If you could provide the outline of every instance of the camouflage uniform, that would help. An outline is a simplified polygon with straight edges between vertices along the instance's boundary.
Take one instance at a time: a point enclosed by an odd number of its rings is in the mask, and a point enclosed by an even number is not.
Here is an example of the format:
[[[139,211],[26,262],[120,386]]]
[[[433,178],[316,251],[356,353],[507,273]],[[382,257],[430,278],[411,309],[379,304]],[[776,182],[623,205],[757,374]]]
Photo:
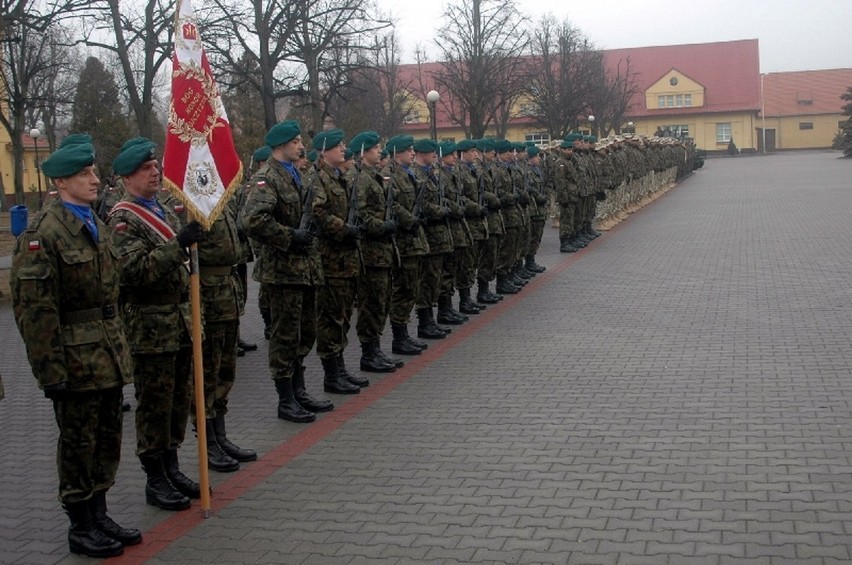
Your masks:
[[[478,189],[482,200],[488,210],[487,222],[488,232],[488,238],[483,244],[477,271],[477,277],[481,290],[477,295],[477,300],[481,302],[486,301],[492,303],[496,301],[493,297],[489,300],[488,283],[496,278],[497,251],[505,233],[505,227],[500,200],[494,188],[494,170],[496,166],[494,162],[483,159],[477,168],[477,175]]]
[[[189,298],[189,273],[184,263],[189,257],[173,236],[166,241],[133,212],[113,208],[108,220],[113,230],[113,243],[121,265],[122,309],[135,362],[134,380],[137,403],[136,417],[137,453],[140,457],[156,456],[179,447],[183,442],[191,404],[192,379],[191,320]],[[179,231],[180,222],[176,214],[167,206],[159,206],[163,221],[175,232]],[[121,202],[138,202],[133,195],[127,192]]]
[[[539,249],[544,229],[546,223],[549,200],[545,184],[544,173],[541,167],[536,165],[528,165],[528,181],[527,186],[531,198],[530,229],[530,239],[528,248],[526,252],[526,258],[530,261],[532,261]]]
[[[567,245],[574,231],[574,215],[576,204],[578,200],[578,184],[577,170],[572,156],[564,154],[557,159],[554,169],[553,183],[556,201],[559,207],[559,236],[562,250],[577,250]]]
[[[271,316],[269,354],[271,377],[275,380],[292,378],[296,364],[310,353],[316,337],[316,287],[324,283],[321,260],[316,241],[304,246],[293,244],[293,232],[300,224],[303,214],[305,193],[300,180],[296,180],[276,159],[269,159],[254,175],[245,205],[239,216],[247,236],[260,242],[252,277],[267,288]]]
[[[498,283],[508,277],[516,261],[520,247],[523,224],[523,215],[517,194],[519,190],[517,174],[507,162],[498,162],[494,169],[494,185],[496,194],[500,200],[501,212],[504,219],[505,232],[498,251],[496,271],[498,279]]]
[[[99,233],[97,243],[80,219],[58,202],[34,217],[26,231],[18,238],[13,257],[10,282],[15,319],[26,346],[29,362],[40,387],[66,386],[68,391],[53,400],[54,412],[59,431],[57,450],[60,501],[65,504],[88,500],[96,492],[112,487],[119,462],[122,434],[121,387],[132,380],[132,361],[122,319],[118,316],[119,278],[115,255],[109,246],[110,231],[100,220],[95,219]]]
[[[453,168],[442,166],[437,171],[440,189],[438,193],[443,193],[444,207],[448,216],[447,220],[453,245],[453,250],[445,256],[439,299],[445,306],[458,316],[458,313],[453,310],[451,301],[457,287],[457,273],[460,265],[464,264],[467,253],[473,242],[470,230],[465,219],[465,203],[462,199],[457,176]]]
[[[472,243],[465,248],[457,266],[456,277],[456,283],[459,290],[472,288],[476,281],[476,274],[483,246],[489,237],[488,221],[483,215],[485,209],[485,201],[480,202],[479,186],[473,163],[460,162],[457,168],[457,172],[459,181],[460,203],[463,208],[464,220],[467,225]]]
[[[421,259],[421,273],[419,290],[416,302],[417,308],[432,308],[437,302],[440,293],[444,261],[446,256],[453,251],[453,243],[452,234],[448,223],[449,213],[446,207],[442,205],[438,181],[433,168],[415,165],[411,167],[419,183],[425,184],[422,202],[422,211],[426,222],[425,227],[426,238],[429,246],[429,252]]]

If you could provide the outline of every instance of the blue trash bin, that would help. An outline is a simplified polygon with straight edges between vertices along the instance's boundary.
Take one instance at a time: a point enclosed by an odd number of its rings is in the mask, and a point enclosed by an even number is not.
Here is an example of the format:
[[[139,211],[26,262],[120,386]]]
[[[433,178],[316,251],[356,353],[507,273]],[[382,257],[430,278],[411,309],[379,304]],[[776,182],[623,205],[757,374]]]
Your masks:
[[[15,205],[10,208],[10,216],[11,232],[13,236],[17,237],[26,230],[28,222],[28,208],[24,205]]]

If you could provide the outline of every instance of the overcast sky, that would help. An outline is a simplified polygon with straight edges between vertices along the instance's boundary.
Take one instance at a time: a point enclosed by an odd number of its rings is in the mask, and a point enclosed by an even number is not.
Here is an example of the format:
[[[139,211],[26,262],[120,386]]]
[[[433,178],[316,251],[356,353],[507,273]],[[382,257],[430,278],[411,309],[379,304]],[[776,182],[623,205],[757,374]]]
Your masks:
[[[852,0],[710,0],[703,2],[667,0],[516,0],[517,8],[534,20],[549,12],[561,20],[567,18],[599,47],[605,49],[722,41],[758,38],[760,48],[761,72],[769,72],[852,67]],[[381,9],[394,15],[398,21],[396,29],[403,41],[403,62],[412,62],[416,45],[420,44],[432,59],[438,57],[433,40],[435,31],[441,24],[441,15],[449,0],[416,1],[408,0],[377,0]]]

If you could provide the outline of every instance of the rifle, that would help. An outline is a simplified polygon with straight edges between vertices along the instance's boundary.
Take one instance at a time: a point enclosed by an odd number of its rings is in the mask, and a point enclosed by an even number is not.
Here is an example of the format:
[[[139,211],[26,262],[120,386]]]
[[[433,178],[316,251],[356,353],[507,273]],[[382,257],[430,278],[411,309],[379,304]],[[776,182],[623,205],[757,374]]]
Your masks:
[[[414,176],[409,173],[409,175],[412,179],[418,185],[418,189],[412,209],[412,215],[423,224],[424,220],[422,206],[425,190],[425,182],[419,180]]]
[[[304,199],[302,203],[302,213],[299,225],[299,229],[306,229],[312,236],[316,236],[318,231],[314,221],[313,203],[314,195],[313,183],[311,182],[307,186]]]
[[[394,200],[393,199],[393,186],[392,179],[388,177],[383,177],[384,184],[386,184],[385,211],[385,220],[391,220],[398,224],[396,215],[393,209]],[[397,244],[395,234],[390,234],[390,238],[396,261],[397,266],[401,268],[401,258]]]

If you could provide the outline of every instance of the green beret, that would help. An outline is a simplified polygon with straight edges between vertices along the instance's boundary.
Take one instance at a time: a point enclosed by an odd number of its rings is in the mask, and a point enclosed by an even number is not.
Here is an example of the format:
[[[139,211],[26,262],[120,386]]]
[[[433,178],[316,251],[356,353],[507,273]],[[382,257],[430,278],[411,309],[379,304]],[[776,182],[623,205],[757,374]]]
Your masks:
[[[389,139],[385,145],[387,151],[392,154],[405,151],[412,147],[414,144],[414,138],[409,135],[398,135]]]
[[[380,138],[379,134],[373,131],[363,131],[353,137],[348,146],[351,150],[357,154],[361,154],[361,152],[371,149],[379,144]]]
[[[80,144],[92,144],[92,138],[89,134],[83,133],[77,133],[66,136],[62,141],[59,146],[60,149],[71,145]]]
[[[62,178],[71,176],[77,173],[86,167],[94,164],[95,155],[94,148],[91,144],[81,143],[76,143],[59,148],[44,161],[41,166],[43,173],[50,178]]]
[[[471,149],[476,148],[476,141],[471,139],[466,139],[459,141],[456,145],[456,151],[467,151]]]
[[[500,139],[495,142],[495,149],[499,155],[501,154],[513,151],[514,147],[513,143],[509,141],[504,139]]]
[[[416,153],[426,153],[437,152],[438,148],[438,144],[434,141],[430,139],[425,138],[415,141],[413,147]]]
[[[268,146],[264,146],[257,149],[253,154],[253,161],[257,163],[267,161],[271,155],[272,149]]]
[[[565,149],[573,149],[574,140],[570,140],[566,138],[560,143],[559,147]]]
[[[540,151],[538,147],[533,145],[526,148],[526,152],[528,156],[529,157],[535,157],[539,155]]]
[[[272,148],[286,143],[292,140],[301,134],[301,131],[298,122],[294,120],[288,120],[279,123],[272,127],[268,132],[265,138],[266,144]]]
[[[351,149],[347,148],[344,152],[344,159],[348,161],[354,158],[354,153]]]
[[[317,134],[312,141],[312,145],[315,150],[322,152],[333,148],[342,142],[345,134],[342,129],[323,130]]]
[[[122,147],[121,151],[113,162],[113,169],[115,173],[120,176],[126,176],[135,172],[144,163],[151,160],[156,159],[156,146],[154,142],[144,137],[138,137],[127,141]]]
[[[449,141],[447,142],[443,142],[438,145],[438,150],[439,154],[442,158],[446,156],[451,155],[457,150],[457,145],[453,142]]]
[[[536,146],[536,143],[533,141],[525,141],[524,144],[525,147],[531,147]]]
[[[564,137],[564,141],[570,143],[568,144],[573,144],[574,141],[583,139],[583,135],[577,132],[571,132]]]
[[[488,152],[496,150],[495,143],[493,139],[482,139],[477,141],[477,149],[482,152]]]
[[[590,143],[594,143],[597,142],[597,137],[593,135],[587,135],[589,136],[584,136],[584,141],[586,141]]]
[[[308,161],[312,163],[316,162],[318,155],[318,154],[316,150],[312,150],[307,153],[306,157]]]
[[[520,142],[513,142],[513,147],[516,152],[521,153],[525,151],[526,150],[526,146],[524,143]]]
[[[381,159],[386,159],[389,155],[387,150],[386,149],[382,149],[380,156]]]

